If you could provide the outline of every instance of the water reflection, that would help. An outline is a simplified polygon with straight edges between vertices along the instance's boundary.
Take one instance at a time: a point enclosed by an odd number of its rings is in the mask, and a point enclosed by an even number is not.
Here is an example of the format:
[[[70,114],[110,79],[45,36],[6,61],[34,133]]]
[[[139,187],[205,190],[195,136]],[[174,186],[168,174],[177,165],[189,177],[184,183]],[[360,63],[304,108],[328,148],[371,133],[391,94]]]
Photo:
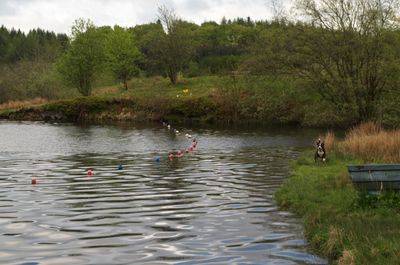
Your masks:
[[[169,149],[182,149],[189,144],[185,137],[173,136],[162,128],[125,128],[94,126],[82,128],[66,125],[0,123],[1,141],[3,148],[0,154],[0,234],[0,263],[5,264],[324,264],[327,262],[309,254],[302,233],[301,221],[289,213],[278,209],[273,199],[273,192],[282,182],[288,173],[288,162],[298,154],[298,148],[309,144],[311,137],[303,134],[298,136],[260,132],[255,133],[235,131],[219,132],[210,130],[192,131],[200,140],[198,151],[171,162],[166,159]],[[38,176],[38,186],[29,185],[31,176]],[[24,137],[25,149],[15,144]],[[86,174],[87,168],[92,168],[95,173],[92,177]],[[36,130],[45,134],[46,139],[39,138]],[[153,158],[161,154],[161,161],[157,164]],[[30,133],[12,133],[28,129]],[[120,164],[124,165],[123,171],[116,168]]]

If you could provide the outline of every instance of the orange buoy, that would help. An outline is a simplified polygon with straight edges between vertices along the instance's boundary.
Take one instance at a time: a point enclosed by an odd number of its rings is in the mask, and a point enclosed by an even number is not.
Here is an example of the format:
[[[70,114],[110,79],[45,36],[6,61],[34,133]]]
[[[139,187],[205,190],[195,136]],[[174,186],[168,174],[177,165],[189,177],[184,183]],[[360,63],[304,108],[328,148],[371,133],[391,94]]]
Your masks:
[[[36,185],[37,183],[37,182],[36,178],[32,178],[31,183],[32,185]]]
[[[174,156],[171,152],[168,157],[169,160],[173,160],[174,158]]]

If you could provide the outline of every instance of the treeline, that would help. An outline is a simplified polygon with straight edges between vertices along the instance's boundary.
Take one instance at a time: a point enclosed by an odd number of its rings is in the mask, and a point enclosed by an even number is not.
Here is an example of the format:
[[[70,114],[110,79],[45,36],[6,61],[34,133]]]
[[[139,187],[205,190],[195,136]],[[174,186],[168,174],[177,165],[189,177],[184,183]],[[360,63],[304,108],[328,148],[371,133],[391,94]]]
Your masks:
[[[14,63],[23,60],[27,60],[44,59],[53,61],[66,50],[69,44],[69,37],[65,34],[56,34],[53,32],[37,29],[31,30],[26,34],[19,30],[11,29],[10,30],[3,26],[0,26],[0,63]]]
[[[52,32],[40,29],[30,30],[27,34],[19,30],[11,29],[1,26],[0,29],[0,103],[12,100],[35,98],[36,97],[53,98],[62,94],[57,90],[63,88],[60,82],[56,80],[53,64],[68,48],[70,40],[66,34],[56,34]]]
[[[97,73],[105,70],[113,74],[114,78],[122,82],[127,90],[127,81],[132,77],[141,73],[146,76],[160,75],[168,77],[174,85],[178,82],[179,74],[187,77],[230,74],[241,66],[251,54],[260,33],[288,27],[285,23],[264,21],[254,22],[251,18],[230,20],[223,19],[220,24],[213,22],[206,22],[200,25],[188,22],[181,19],[168,9],[160,9],[159,14],[160,19],[156,22],[125,29],[118,26],[112,27],[97,27],[88,20],[77,20],[73,26],[70,49],[65,53],[58,66],[67,83],[78,88],[83,95],[89,95]],[[88,67],[81,68],[79,72],[72,73],[82,64]]]
[[[128,28],[114,27],[97,27],[89,21],[78,19],[72,27],[72,35],[58,34],[40,29],[31,30],[27,33],[0,26],[0,103],[12,100],[40,97],[48,98],[61,97],[68,93],[73,93],[69,88],[78,88],[82,94],[88,95],[94,85],[111,84],[114,80],[121,81],[127,88],[127,82],[130,77],[137,75],[151,76],[158,75],[171,77],[176,84],[179,72],[188,77],[203,75],[228,74],[237,69],[245,55],[249,53],[249,47],[257,33],[256,26],[278,26],[277,22],[255,22],[249,18],[243,19],[227,20],[223,18],[220,23],[208,22],[198,25],[181,20],[172,14],[165,14],[166,23],[170,23],[170,29],[164,28],[165,24],[160,19],[156,22]]]
[[[400,124],[400,112],[396,106],[399,98],[400,48],[400,38],[397,0],[353,0],[335,1],[296,0],[297,7],[302,15],[302,20],[289,20],[284,17],[270,21],[255,21],[250,18],[240,18],[232,20],[223,19],[219,22],[206,22],[199,25],[184,20],[167,8],[159,8],[158,21],[129,28],[113,27],[96,27],[90,20],[78,19],[72,27],[72,35],[68,37],[40,30],[32,31],[27,34],[3,28],[0,40],[2,71],[0,78],[4,79],[4,69],[14,69],[14,73],[21,70],[21,75],[8,75],[18,84],[0,82],[1,95],[0,102],[15,98],[39,96],[46,97],[59,97],[68,87],[77,89],[82,95],[90,95],[93,87],[118,81],[128,90],[128,80],[135,76],[152,76],[159,75],[168,77],[172,84],[178,83],[181,76],[186,77],[213,75],[223,75],[232,76],[233,86],[237,86],[237,80],[246,76],[258,77],[262,80],[284,80],[292,85],[290,93],[282,89],[281,93],[272,90],[270,95],[278,95],[277,99],[265,99],[268,104],[276,106],[283,104],[282,110],[305,104],[310,107],[304,114],[310,118],[336,120],[340,123],[352,124],[363,120],[378,119],[392,120],[389,124]],[[24,70],[23,65],[40,62],[43,69],[33,75],[41,81],[35,82],[25,76],[31,76],[32,72]],[[8,91],[24,91],[32,92],[6,96]],[[253,84],[238,83],[245,84],[244,91]],[[25,66],[35,72],[36,67]],[[272,89],[265,82],[265,90]],[[256,106],[258,110],[269,106]],[[252,94],[248,91],[241,94]],[[26,81],[17,82],[21,78]]]

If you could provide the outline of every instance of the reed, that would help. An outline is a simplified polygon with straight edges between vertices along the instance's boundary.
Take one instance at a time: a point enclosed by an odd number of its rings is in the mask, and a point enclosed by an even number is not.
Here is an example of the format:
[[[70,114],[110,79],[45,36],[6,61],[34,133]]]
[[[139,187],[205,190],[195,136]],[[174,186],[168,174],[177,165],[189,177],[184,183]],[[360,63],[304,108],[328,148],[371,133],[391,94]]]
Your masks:
[[[335,135],[332,131],[328,131],[321,139],[323,139],[323,141],[325,144],[325,148],[327,152],[331,152],[335,150],[336,144],[336,140]]]
[[[346,135],[344,140],[340,142],[338,150],[343,154],[362,159],[367,162],[375,162],[398,163],[400,162],[400,130],[386,130],[376,123],[372,122],[367,122],[351,129]]]

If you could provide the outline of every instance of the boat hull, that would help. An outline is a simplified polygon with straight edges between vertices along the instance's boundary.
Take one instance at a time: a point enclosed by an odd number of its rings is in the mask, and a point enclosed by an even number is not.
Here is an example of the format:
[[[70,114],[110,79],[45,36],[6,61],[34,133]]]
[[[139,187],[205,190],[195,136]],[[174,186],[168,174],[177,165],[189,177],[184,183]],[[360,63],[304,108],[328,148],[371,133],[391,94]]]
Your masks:
[[[356,188],[360,190],[373,191],[383,191],[385,190],[400,191],[400,164],[391,164],[389,165],[349,165],[348,170],[351,176],[353,184]]]

